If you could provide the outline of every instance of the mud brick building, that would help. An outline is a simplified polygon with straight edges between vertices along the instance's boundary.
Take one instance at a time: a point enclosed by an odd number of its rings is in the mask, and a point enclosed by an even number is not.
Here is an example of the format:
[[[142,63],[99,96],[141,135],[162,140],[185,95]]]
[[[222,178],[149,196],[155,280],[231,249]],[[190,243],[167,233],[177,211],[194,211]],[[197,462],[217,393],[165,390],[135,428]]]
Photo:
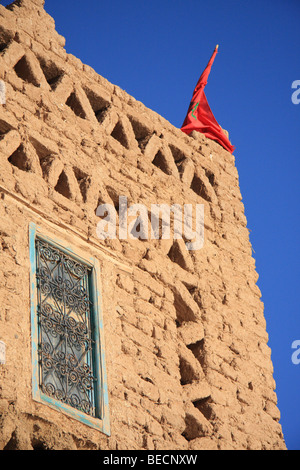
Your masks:
[[[208,450],[213,449],[286,449],[281,427],[264,313],[242,200],[234,157],[219,145],[198,133],[188,136],[65,51],[65,39],[56,32],[54,20],[45,12],[43,0],[18,0],[7,7],[0,6],[0,79],[6,88],[6,104],[0,105],[0,235],[0,339],[6,355],[0,367],[0,449],[101,449],[105,450],[146,449]],[[98,205],[110,202],[119,212],[119,195],[127,197],[129,205],[139,203],[150,209],[151,204],[204,204],[204,244],[201,250],[187,251],[184,239],[98,239],[96,231],[99,218],[96,213]]]

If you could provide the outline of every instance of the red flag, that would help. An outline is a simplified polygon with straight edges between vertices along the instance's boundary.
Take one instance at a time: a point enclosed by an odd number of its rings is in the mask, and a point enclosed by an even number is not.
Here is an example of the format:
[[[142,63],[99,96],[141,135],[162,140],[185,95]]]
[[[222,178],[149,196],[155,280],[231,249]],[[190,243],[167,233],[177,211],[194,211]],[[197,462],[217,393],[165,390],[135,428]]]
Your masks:
[[[231,145],[230,141],[216,120],[207,101],[204,91],[213,62],[218,51],[218,47],[217,45],[206,68],[202,74],[195,88],[192,99],[186,117],[182,126],[181,130],[187,134],[189,134],[194,130],[203,133],[206,137],[216,141],[232,154],[235,148],[235,147]]]

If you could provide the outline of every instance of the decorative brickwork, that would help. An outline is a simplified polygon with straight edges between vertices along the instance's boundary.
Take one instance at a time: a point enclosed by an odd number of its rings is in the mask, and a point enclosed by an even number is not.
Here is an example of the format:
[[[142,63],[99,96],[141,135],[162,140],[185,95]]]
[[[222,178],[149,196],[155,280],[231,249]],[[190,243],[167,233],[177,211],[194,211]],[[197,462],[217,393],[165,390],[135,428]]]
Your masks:
[[[53,19],[45,12],[43,0],[19,0],[6,8],[0,5],[0,78],[6,86],[6,104],[0,106],[0,191],[1,275],[0,340],[6,344],[6,363],[0,367],[0,449],[180,449],[285,449],[276,397],[271,356],[255,266],[234,157],[216,143],[195,132],[189,137],[119,88],[110,83],[64,49],[65,40],[56,32]],[[98,259],[102,269],[102,294],[111,432],[109,436],[32,399],[29,258],[28,230],[30,222],[36,223],[52,236],[63,239],[85,253]],[[127,196],[129,204],[141,203],[150,209],[151,204],[205,204],[205,240],[202,250],[188,251],[183,240],[98,239],[96,210],[99,204],[112,203],[118,212],[118,195]]]

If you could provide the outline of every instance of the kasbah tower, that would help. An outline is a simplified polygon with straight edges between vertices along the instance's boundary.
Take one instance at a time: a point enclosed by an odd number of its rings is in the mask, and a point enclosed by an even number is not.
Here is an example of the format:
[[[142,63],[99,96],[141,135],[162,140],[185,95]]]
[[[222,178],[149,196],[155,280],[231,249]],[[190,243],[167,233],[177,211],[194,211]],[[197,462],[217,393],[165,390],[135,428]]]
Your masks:
[[[0,450],[170,450],[189,451],[212,450],[286,450],[281,427],[264,313],[242,200],[234,155],[198,131],[188,135],[108,81],[65,50],[65,39],[56,32],[54,20],[45,12],[43,0],[17,0],[7,7],[0,6],[0,78],[6,99],[0,106],[0,235],[0,282]],[[204,242],[201,250],[187,250],[184,237],[138,239],[131,236],[99,239],[96,229],[101,218],[96,213],[99,205],[110,204],[114,209],[117,223],[121,217],[120,196],[126,196],[129,208],[138,203],[150,211],[152,204],[204,206]]]

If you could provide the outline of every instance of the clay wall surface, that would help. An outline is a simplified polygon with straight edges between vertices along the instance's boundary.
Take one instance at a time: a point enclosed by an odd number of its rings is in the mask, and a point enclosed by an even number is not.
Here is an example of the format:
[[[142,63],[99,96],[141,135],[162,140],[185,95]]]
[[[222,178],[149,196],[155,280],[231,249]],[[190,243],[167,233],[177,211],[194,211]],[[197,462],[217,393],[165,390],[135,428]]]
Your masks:
[[[6,344],[6,363],[0,366],[0,449],[149,449],[221,449],[285,449],[276,397],[271,354],[256,270],[234,156],[217,144],[198,133],[188,136],[64,50],[65,41],[55,30],[54,20],[46,13],[41,0],[19,0],[8,8],[0,7],[0,78],[6,86],[6,105],[0,105],[0,235],[0,340]],[[32,399],[30,300],[30,268],[28,232],[30,223],[35,223],[51,236],[60,238],[100,260],[106,361],[111,432],[109,436]],[[200,250],[188,251],[182,239],[159,240],[115,239],[98,240],[96,229],[99,219],[95,213],[99,204],[110,203],[118,210],[119,195],[128,197],[128,205],[139,203],[150,209],[152,204],[204,204],[204,245]]]

